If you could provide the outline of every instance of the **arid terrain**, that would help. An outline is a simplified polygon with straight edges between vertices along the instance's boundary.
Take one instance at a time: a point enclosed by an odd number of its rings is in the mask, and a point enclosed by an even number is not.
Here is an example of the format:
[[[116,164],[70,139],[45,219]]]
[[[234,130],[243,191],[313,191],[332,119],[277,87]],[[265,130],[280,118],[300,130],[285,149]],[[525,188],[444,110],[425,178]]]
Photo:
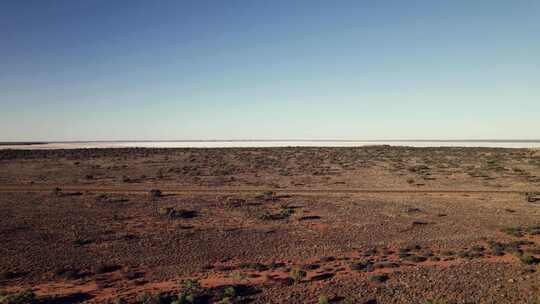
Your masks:
[[[540,150],[526,149],[474,148],[420,148],[374,146],[342,148],[269,148],[169,149],[137,148],[53,150],[0,150],[0,303],[378,303],[540,303],[540,194]]]

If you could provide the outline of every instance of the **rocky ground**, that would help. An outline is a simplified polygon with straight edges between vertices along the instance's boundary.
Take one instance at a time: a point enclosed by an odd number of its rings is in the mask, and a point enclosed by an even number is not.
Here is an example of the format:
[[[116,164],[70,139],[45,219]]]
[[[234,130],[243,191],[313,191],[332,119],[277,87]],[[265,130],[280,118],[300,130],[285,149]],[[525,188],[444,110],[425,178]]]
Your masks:
[[[460,148],[416,148],[379,146],[350,148],[164,149],[0,150],[0,303],[397,303],[540,303],[540,199],[536,201],[540,187],[540,151],[524,149]]]

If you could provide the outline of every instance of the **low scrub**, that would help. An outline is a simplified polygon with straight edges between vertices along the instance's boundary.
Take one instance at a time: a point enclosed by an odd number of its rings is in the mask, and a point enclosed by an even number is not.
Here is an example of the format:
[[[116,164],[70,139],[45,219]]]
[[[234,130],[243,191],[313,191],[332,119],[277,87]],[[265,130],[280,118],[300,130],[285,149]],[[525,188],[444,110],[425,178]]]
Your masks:
[[[26,290],[21,292],[13,294],[0,294],[0,304],[29,304],[36,303],[35,297],[36,299],[36,297],[33,291],[31,290]]]

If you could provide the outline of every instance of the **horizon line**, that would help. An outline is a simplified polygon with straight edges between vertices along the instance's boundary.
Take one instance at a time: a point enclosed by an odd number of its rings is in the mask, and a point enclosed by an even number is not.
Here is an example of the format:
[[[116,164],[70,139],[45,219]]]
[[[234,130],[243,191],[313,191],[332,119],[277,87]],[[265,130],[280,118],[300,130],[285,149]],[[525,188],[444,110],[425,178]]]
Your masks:
[[[51,144],[55,144],[92,143],[124,143],[135,142],[139,143],[164,142],[378,142],[434,142],[464,142],[499,143],[540,143],[540,139],[195,139],[189,139],[185,140],[78,140],[56,141],[0,141],[0,145],[28,145]]]

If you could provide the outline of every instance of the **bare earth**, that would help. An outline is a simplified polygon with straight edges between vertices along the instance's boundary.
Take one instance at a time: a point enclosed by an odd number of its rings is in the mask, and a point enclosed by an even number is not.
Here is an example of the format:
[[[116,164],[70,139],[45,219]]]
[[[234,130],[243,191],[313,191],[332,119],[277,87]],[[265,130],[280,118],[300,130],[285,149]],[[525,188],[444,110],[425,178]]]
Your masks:
[[[273,148],[163,149],[141,148],[61,150],[0,150],[0,294],[14,294],[30,288],[36,295],[38,303],[218,303],[346,303],[540,303],[540,196],[533,192],[540,191],[540,150],[526,149],[464,148],[414,148],[380,146],[347,148]]]

